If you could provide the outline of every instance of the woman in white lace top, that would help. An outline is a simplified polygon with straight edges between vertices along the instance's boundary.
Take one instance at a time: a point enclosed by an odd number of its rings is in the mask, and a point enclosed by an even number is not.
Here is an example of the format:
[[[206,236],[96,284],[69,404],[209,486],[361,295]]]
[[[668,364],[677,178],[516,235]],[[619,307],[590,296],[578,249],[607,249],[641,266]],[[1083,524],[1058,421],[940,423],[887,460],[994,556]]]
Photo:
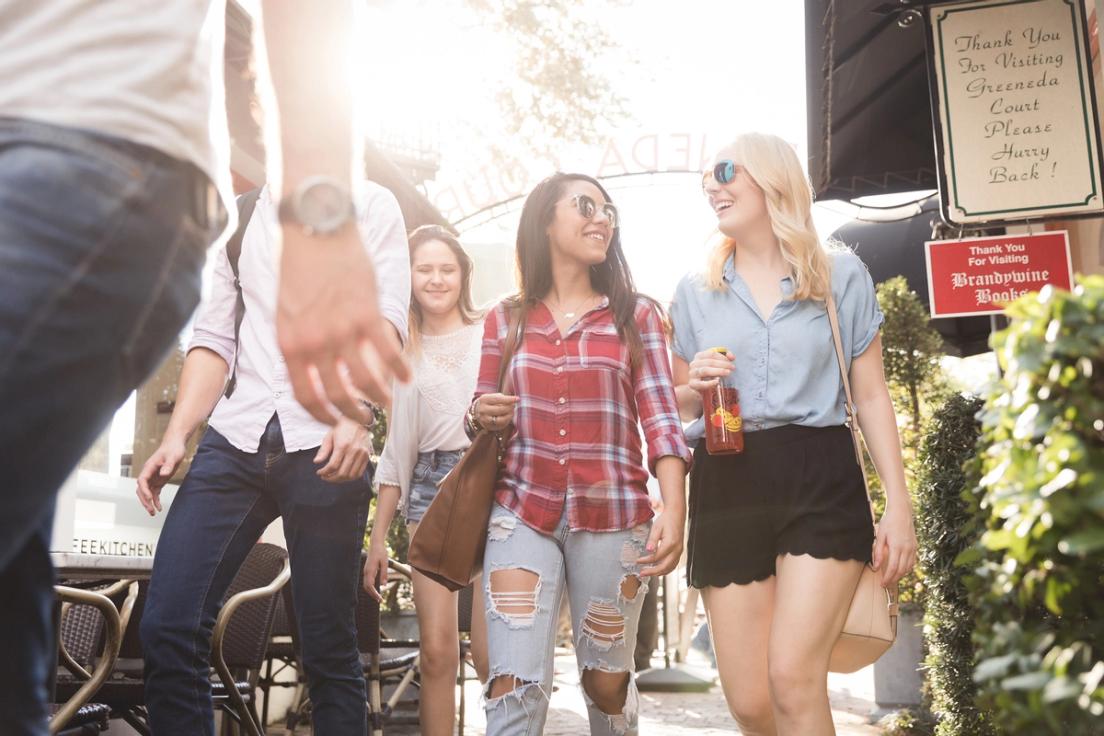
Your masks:
[[[411,278],[410,337],[408,352],[413,357],[414,381],[395,385],[387,439],[375,476],[379,494],[364,577],[366,589],[379,600],[379,591],[370,585],[378,577],[387,580],[386,535],[397,509],[402,509],[411,536],[437,491],[437,484],[455,464],[470,444],[462,421],[475,387],[481,352],[482,314],[473,307],[471,296],[472,261],[452,234],[436,226],[422,226],[410,235]],[[459,664],[457,628],[457,594],[414,570],[413,587],[420,632],[421,660],[420,726],[424,735],[452,734],[455,715],[455,679]],[[472,615],[472,656],[481,681],[486,679],[486,627],[481,595],[476,595]]]

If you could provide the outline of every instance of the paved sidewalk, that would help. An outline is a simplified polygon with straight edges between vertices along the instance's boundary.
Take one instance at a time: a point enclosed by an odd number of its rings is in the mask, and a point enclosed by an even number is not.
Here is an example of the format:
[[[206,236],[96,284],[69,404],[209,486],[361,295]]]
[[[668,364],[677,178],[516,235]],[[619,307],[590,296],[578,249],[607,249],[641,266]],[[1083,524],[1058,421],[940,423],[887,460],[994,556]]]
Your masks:
[[[719,687],[715,685],[708,693],[679,693],[641,692],[640,733],[667,736],[716,736],[739,733],[729,714]],[[874,710],[872,673],[867,669],[851,675],[830,675],[829,686],[834,718],[838,736],[875,736],[882,731],[869,723]],[[554,682],[556,689],[552,696],[545,732],[546,736],[580,736],[590,731],[573,652],[567,649],[557,649]],[[486,727],[478,682],[473,680],[466,684],[467,710],[465,736],[486,736]],[[387,736],[413,736],[419,733],[417,726],[391,726],[384,729]],[[699,660],[694,663],[695,672],[711,675],[716,674]],[[283,734],[282,729],[269,732]],[[296,733],[310,733],[305,729]]]

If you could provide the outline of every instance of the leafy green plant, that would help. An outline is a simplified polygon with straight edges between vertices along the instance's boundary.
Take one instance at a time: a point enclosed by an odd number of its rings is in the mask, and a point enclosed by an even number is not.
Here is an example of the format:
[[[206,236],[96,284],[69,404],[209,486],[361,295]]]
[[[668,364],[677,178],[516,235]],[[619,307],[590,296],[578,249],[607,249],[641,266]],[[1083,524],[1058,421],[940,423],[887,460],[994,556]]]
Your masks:
[[[979,613],[975,639],[981,652],[974,674],[980,688],[980,704],[992,712],[999,733],[1080,735],[1101,734],[1104,722],[1104,479],[1104,276],[1084,277],[1073,293],[1048,288],[1009,305],[1010,327],[992,338],[1004,375],[989,394],[982,416],[979,504],[987,519],[985,532],[977,546],[963,554],[963,563],[978,565],[971,589]]]
[[[915,292],[910,290],[904,277],[894,277],[876,286],[877,299],[885,317],[881,336],[886,379],[898,418],[906,483],[912,494],[915,509],[920,442],[923,430],[929,423],[932,413],[951,393],[939,362],[943,340],[931,326],[928,312]],[[899,582],[901,606],[923,606],[924,584],[922,570],[912,571]],[[884,509],[884,490],[871,462],[867,457],[867,471],[876,512],[879,517]]]
[[[922,708],[907,708],[892,713],[879,720],[878,725],[882,730],[883,736],[933,736],[936,725],[931,714]]]
[[[920,432],[925,415],[924,409],[940,403],[946,396],[946,383],[938,361],[944,354],[942,336],[931,326],[929,312],[903,276],[898,276],[880,283],[876,288],[879,305],[886,317],[882,332],[884,371],[896,404],[906,406],[912,432]]]
[[[974,457],[981,428],[976,416],[983,404],[981,399],[954,394],[935,412],[925,434],[919,455],[919,481],[916,494],[916,524],[919,546],[919,563],[925,583],[924,635],[926,647],[925,674],[928,705],[937,722],[934,733],[938,736],[985,736],[992,733],[988,715],[980,711],[975,704],[977,688],[973,680],[975,650],[971,639],[974,628],[974,614],[964,579],[969,572],[955,562],[958,556],[976,543],[981,533],[982,522],[976,504],[964,493],[979,480],[966,474],[965,464]]]

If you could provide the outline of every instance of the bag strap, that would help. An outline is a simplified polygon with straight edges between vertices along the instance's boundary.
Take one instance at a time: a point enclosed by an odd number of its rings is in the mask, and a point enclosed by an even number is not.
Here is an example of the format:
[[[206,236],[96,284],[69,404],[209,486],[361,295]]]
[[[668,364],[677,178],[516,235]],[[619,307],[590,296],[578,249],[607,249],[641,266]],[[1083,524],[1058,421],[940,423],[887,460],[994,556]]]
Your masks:
[[[517,349],[522,342],[527,314],[527,305],[523,303],[510,314],[506,338],[500,360],[498,380],[498,393],[505,393],[509,365]],[[496,450],[497,460],[500,465],[503,461],[505,456],[505,446],[506,442],[502,431],[495,431],[494,435],[496,442]]]
[[[234,285],[236,292],[235,319],[234,333],[235,351],[234,365],[231,370],[224,394],[229,399],[236,387],[236,375],[237,351],[240,347],[240,328],[244,317],[245,307],[242,288],[240,281],[239,264],[244,235],[252,216],[261,191],[258,187],[239,196],[236,201],[238,212],[238,224],[236,230],[227,242],[226,253],[234,278]]]
[[[506,339],[500,361],[498,380],[498,393],[505,393],[509,365],[517,349],[521,344],[527,316],[527,305],[523,303],[510,314]]]
[[[856,415],[856,410],[852,395],[842,344],[835,301],[829,288],[826,304],[827,313],[832,333],[835,350],[845,395],[845,402],[846,422],[851,432],[856,459],[862,473],[866,493],[870,509],[872,522],[876,528],[877,523],[862,451],[862,441]]]

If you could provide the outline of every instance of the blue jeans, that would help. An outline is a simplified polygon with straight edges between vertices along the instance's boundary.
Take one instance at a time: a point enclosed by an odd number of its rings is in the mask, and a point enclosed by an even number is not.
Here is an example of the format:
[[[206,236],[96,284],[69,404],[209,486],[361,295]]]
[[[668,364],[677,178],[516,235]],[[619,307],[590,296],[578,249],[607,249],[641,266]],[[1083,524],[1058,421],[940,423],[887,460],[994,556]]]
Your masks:
[[[145,657],[145,698],[154,735],[202,736],[214,733],[209,673],[211,637],[216,616],[233,576],[265,528],[281,515],[292,567],[291,589],[299,627],[302,660],[310,690],[314,733],[322,735],[364,734],[366,730],[366,692],[356,643],[354,614],[370,488],[369,478],[335,485],[316,476],[315,449],[286,453],[279,423],[274,414],[255,454],[238,450],[213,428],[206,431],[187,475],[170,508],[159,540],[140,633]]]
[[[513,677],[522,684],[500,697],[486,699],[487,736],[534,736],[543,733],[552,685],[554,644],[562,594],[568,593],[577,662],[581,674],[587,670],[630,673],[626,699],[620,714],[610,715],[601,710],[583,689],[592,736],[635,736],[638,732],[639,695],[632,675],[638,622],[648,585],[639,575],[641,568],[635,560],[644,553],[652,521],[621,531],[596,532],[569,529],[564,516],[552,536],[537,532],[504,507],[496,504],[491,513],[484,563],[484,577],[490,671],[487,695],[497,676]],[[533,587],[510,588],[496,580],[496,571],[521,570],[531,573]]]
[[[0,506],[0,590],[5,591],[0,613],[0,706],[6,734],[46,734],[46,676],[53,664],[52,573],[48,552],[56,491],[112,417],[115,410],[161,361],[198,302],[205,251],[225,223],[225,212],[210,207],[212,187],[199,169],[143,146],[97,134],[18,119],[0,118]]]
[[[464,451],[436,451],[420,452],[412,473],[411,484],[405,510],[405,519],[408,524],[419,523],[438,492],[438,484],[461,459]]]

